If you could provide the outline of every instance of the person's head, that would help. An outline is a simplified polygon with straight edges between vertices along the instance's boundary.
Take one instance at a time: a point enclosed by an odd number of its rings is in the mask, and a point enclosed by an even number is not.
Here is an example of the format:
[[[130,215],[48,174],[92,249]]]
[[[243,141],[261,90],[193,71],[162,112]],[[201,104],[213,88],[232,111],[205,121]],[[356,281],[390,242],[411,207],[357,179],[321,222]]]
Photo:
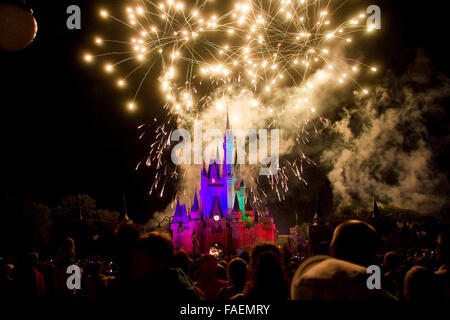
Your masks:
[[[172,262],[173,252],[173,243],[170,235],[162,232],[150,232],[139,237],[135,245],[132,258],[132,275],[134,279],[146,279],[156,275],[167,270]]]
[[[328,241],[321,241],[313,250],[313,255],[327,255],[329,252],[329,247],[330,245]]]
[[[241,258],[248,264],[250,261],[250,256],[248,251],[246,250],[245,250],[238,256]]]
[[[226,270],[228,266],[228,264],[226,260],[223,259],[219,261],[218,264],[222,265],[225,269]]]
[[[438,255],[439,261],[443,264],[450,264],[450,230],[447,230],[438,235]]]
[[[342,260],[323,255],[316,255],[308,258],[299,266],[292,278],[290,294],[292,300],[368,300],[389,299],[383,290],[372,290],[368,288],[367,282],[368,276],[366,267]]]
[[[227,274],[226,269],[223,265],[219,263],[217,266],[217,270],[216,274],[219,279],[225,281],[227,280]]]
[[[391,271],[395,271],[398,267],[400,264],[400,257],[396,252],[392,251],[388,252],[384,255],[383,267],[387,269],[385,270]]]
[[[289,297],[289,290],[282,262],[282,258],[280,250],[277,246],[272,243],[260,243],[254,247],[251,253],[249,268],[248,280],[246,290],[246,294],[251,294],[258,295],[265,298],[283,299]]]
[[[245,283],[247,278],[247,264],[243,259],[239,258],[235,258],[229,263],[227,272],[228,274],[228,278],[230,282],[234,285],[243,287]]]
[[[184,273],[188,275],[190,272],[191,264],[191,260],[185,251],[180,250],[175,253],[172,260],[172,266],[176,268],[180,268]]]
[[[140,235],[140,232],[135,225],[131,224],[120,224],[116,231],[115,237],[117,247],[119,252],[118,253],[119,255],[126,254],[131,251]]]
[[[203,277],[216,277],[217,271],[217,261],[215,257],[209,254],[205,254],[207,255],[202,256],[199,261],[199,268],[200,276]]]
[[[376,254],[379,244],[378,236],[374,228],[367,223],[359,220],[349,220],[338,225],[334,231],[333,237],[330,246],[330,255],[333,257],[354,263],[359,265],[366,266],[376,263]]]
[[[443,293],[441,285],[438,278],[436,274],[430,270],[422,266],[413,266],[406,274],[404,280],[404,298],[407,300],[439,300],[443,298]]]
[[[38,257],[38,253],[34,252],[31,252],[27,254],[25,258],[25,265],[28,267],[34,267],[38,265],[38,261],[39,261]]]
[[[95,263],[93,265],[92,274],[94,275],[98,275],[102,273],[103,271],[103,263],[100,261],[95,261]]]
[[[73,239],[69,237],[68,237],[64,239],[61,246],[63,250],[75,250],[75,243]]]
[[[130,276],[130,270],[132,262],[132,255],[134,248],[136,242],[140,235],[140,232],[135,225],[122,223],[117,228],[114,241],[115,241],[115,246],[114,251],[117,263],[119,267],[120,271],[120,276],[127,278]]]
[[[3,269],[5,270],[3,270],[4,272],[4,276],[7,277],[11,277],[13,273],[14,269],[14,265],[12,264],[6,264]]]
[[[55,261],[58,263],[62,263],[69,264],[75,257],[75,243],[73,239],[69,237],[66,237],[61,244],[61,246],[56,254]]]

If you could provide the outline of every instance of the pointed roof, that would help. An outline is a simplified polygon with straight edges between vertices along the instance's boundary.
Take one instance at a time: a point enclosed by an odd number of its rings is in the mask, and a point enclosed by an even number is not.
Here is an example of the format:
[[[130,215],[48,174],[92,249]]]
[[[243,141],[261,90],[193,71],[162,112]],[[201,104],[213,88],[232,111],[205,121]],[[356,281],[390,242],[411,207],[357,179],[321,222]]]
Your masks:
[[[239,202],[237,194],[235,194],[234,204],[233,207],[232,212],[240,212]]]
[[[322,211],[320,206],[319,197],[317,193],[316,196],[316,201],[315,214],[313,218],[314,224],[318,224],[323,217]]]
[[[206,169],[205,160],[203,156],[202,167],[201,175],[204,176],[208,176],[208,173]]]
[[[191,210],[191,212],[199,212],[199,207],[197,195],[197,191],[195,190],[194,198],[193,203]]]
[[[375,196],[373,199],[373,207],[372,218],[375,218],[380,216],[379,210],[377,204]]]
[[[179,202],[179,198],[177,195],[177,201],[175,209],[174,217],[178,218],[182,218],[182,213],[183,215],[182,208],[182,207]]]
[[[177,202],[174,215],[174,220],[178,222],[186,222],[189,220],[185,204],[181,205],[180,205],[179,201],[179,197],[177,197]]]
[[[215,160],[211,163],[210,163],[207,176],[209,178],[211,178],[213,171],[211,170],[216,170],[215,173],[217,179],[220,179],[221,177],[220,172],[220,168],[218,164],[217,164]]]
[[[223,216],[222,209],[220,204],[220,200],[219,196],[214,196],[213,199],[213,203],[210,214],[210,218],[212,218],[216,215],[218,215],[221,217]]]
[[[231,164],[234,164],[233,168],[233,172],[234,176],[239,177],[240,175],[240,165],[237,160],[237,152],[234,153],[233,163]]]
[[[219,146],[217,143],[216,148],[216,156],[215,161],[216,163],[220,163],[220,155],[219,150]]]
[[[188,219],[187,210],[186,211],[186,206],[184,203],[182,206],[182,213],[183,221]]]

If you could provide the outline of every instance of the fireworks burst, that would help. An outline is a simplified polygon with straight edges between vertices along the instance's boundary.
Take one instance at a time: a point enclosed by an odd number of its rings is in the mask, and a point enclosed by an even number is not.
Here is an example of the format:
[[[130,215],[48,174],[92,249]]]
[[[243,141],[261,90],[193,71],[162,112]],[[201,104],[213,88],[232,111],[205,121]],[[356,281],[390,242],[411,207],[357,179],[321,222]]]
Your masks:
[[[150,193],[158,189],[163,197],[166,181],[179,178],[179,168],[170,166],[163,159],[170,147],[171,121],[186,128],[192,126],[194,119],[206,120],[215,127],[222,121],[225,107],[230,107],[232,126],[246,129],[261,125],[280,128],[285,139],[292,140],[296,145],[297,158],[292,161],[285,161],[276,175],[265,177],[280,200],[284,198],[284,192],[288,190],[288,176],[292,174],[303,182],[303,164],[312,162],[301,150],[301,145],[309,141],[310,129],[317,131],[313,120],[317,119],[324,124],[328,121],[316,111],[315,96],[325,83],[343,86],[349,82],[362,95],[369,93],[368,88],[362,88],[356,80],[360,72],[376,72],[377,68],[343,56],[344,47],[354,44],[354,34],[361,31],[372,32],[375,28],[366,25],[366,15],[363,11],[341,22],[333,21],[333,15],[347,1],[293,0],[243,0],[234,4],[226,2],[216,6],[212,1],[202,0],[183,2],[168,0],[158,3],[146,0],[132,2],[117,16],[105,8],[99,11],[100,18],[105,19],[105,27],[113,22],[124,26],[123,39],[107,39],[97,35],[93,40],[100,53],[85,53],[84,60],[89,63],[101,62],[103,71],[112,75],[122,74],[114,80],[119,88],[132,86],[134,93],[126,107],[131,111],[139,107],[139,93],[155,86],[154,82],[148,85],[144,82],[148,76],[156,73],[169,120],[158,123],[148,157],[137,165],[144,163],[157,169]],[[259,183],[258,166],[246,166],[244,173],[253,186]],[[267,193],[261,188],[253,190],[253,203],[261,202]],[[143,125],[138,128],[143,131],[142,138],[148,125]],[[286,146],[284,151],[292,152],[292,146]]]

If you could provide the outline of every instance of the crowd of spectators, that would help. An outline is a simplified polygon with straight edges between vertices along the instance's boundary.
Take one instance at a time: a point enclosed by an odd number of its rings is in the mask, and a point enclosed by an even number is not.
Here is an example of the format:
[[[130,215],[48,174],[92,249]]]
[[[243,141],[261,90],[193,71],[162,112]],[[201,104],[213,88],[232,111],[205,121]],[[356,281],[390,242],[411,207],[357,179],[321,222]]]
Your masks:
[[[70,237],[64,240],[53,258],[42,262],[36,252],[28,253],[20,262],[1,260],[0,271],[0,293],[2,299],[27,299],[39,301],[44,300],[126,301],[132,304],[150,300],[187,302],[204,300],[254,301],[313,300],[355,300],[359,299],[406,300],[437,300],[450,299],[450,231],[442,232],[433,247],[423,249],[411,248],[395,248],[380,256],[380,239],[371,224],[357,220],[349,220],[337,226],[329,242],[321,242],[314,255],[294,260],[286,250],[272,243],[259,243],[238,256],[217,257],[209,254],[193,256],[181,250],[175,252],[170,234],[158,231],[142,233],[132,224],[119,225],[114,244],[115,255],[110,260],[103,257],[86,257],[77,260],[75,242]],[[381,288],[371,289],[367,285],[368,277],[367,268],[374,265],[381,268]],[[67,268],[72,265],[77,265],[81,271],[81,288],[69,288],[67,284],[68,277]]]

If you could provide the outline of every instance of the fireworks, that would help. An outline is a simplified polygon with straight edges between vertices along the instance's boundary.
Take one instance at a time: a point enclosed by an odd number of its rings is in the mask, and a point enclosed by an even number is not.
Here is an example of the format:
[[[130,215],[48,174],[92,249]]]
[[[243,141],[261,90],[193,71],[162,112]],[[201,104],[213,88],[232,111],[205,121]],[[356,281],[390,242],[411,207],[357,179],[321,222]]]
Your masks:
[[[242,96],[248,98],[248,103],[238,108],[250,108],[257,114],[260,122],[272,126],[280,121],[269,120],[284,114],[301,117],[297,123],[308,123],[311,114],[321,119],[313,98],[316,81],[325,81],[343,85],[349,81],[363,95],[369,91],[360,87],[355,79],[362,71],[376,72],[377,68],[348,58],[342,55],[344,48],[355,44],[355,33],[362,31],[373,32],[374,28],[366,26],[365,13],[358,13],[341,22],[333,21],[333,13],[346,1],[292,0],[243,0],[233,4],[227,2],[212,4],[206,0],[183,2],[172,0],[157,2],[142,0],[132,2],[117,14],[106,8],[99,11],[100,18],[104,20],[105,30],[113,24],[124,27],[119,39],[107,39],[108,32],[101,36],[97,35],[92,39],[98,53],[85,53],[84,58],[86,63],[103,62],[103,70],[112,76],[118,89],[126,86],[134,89],[134,95],[127,104],[128,109],[133,110],[138,107],[136,100],[141,98],[142,91],[151,90],[158,84],[168,115],[190,126],[193,120],[204,117],[212,110],[225,110],[225,105],[233,108],[233,104],[242,103]],[[161,158],[169,147],[170,133],[166,122],[157,125],[156,140],[152,142],[146,165],[154,164],[157,171],[151,191],[156,190],[161,182],[161,196],[167,179],[179,177],[176,168],[169,174]],[[302,181],[303,161],[310,161],[300,150],[299,159],[282,167],[279,174],[268,178],[280,198],[279,188],[287,190],[287,167]],[[290,98],[294,102],[284,105],[274,104],[274,92],[287,88],[296,89]],[[303,125],[298,125],[295,140],[300,144],[309,141]],[[159,73],[159,84],[145,82],[148,74]],[[235,124],[239,124],[238,112],[231,111]]]

